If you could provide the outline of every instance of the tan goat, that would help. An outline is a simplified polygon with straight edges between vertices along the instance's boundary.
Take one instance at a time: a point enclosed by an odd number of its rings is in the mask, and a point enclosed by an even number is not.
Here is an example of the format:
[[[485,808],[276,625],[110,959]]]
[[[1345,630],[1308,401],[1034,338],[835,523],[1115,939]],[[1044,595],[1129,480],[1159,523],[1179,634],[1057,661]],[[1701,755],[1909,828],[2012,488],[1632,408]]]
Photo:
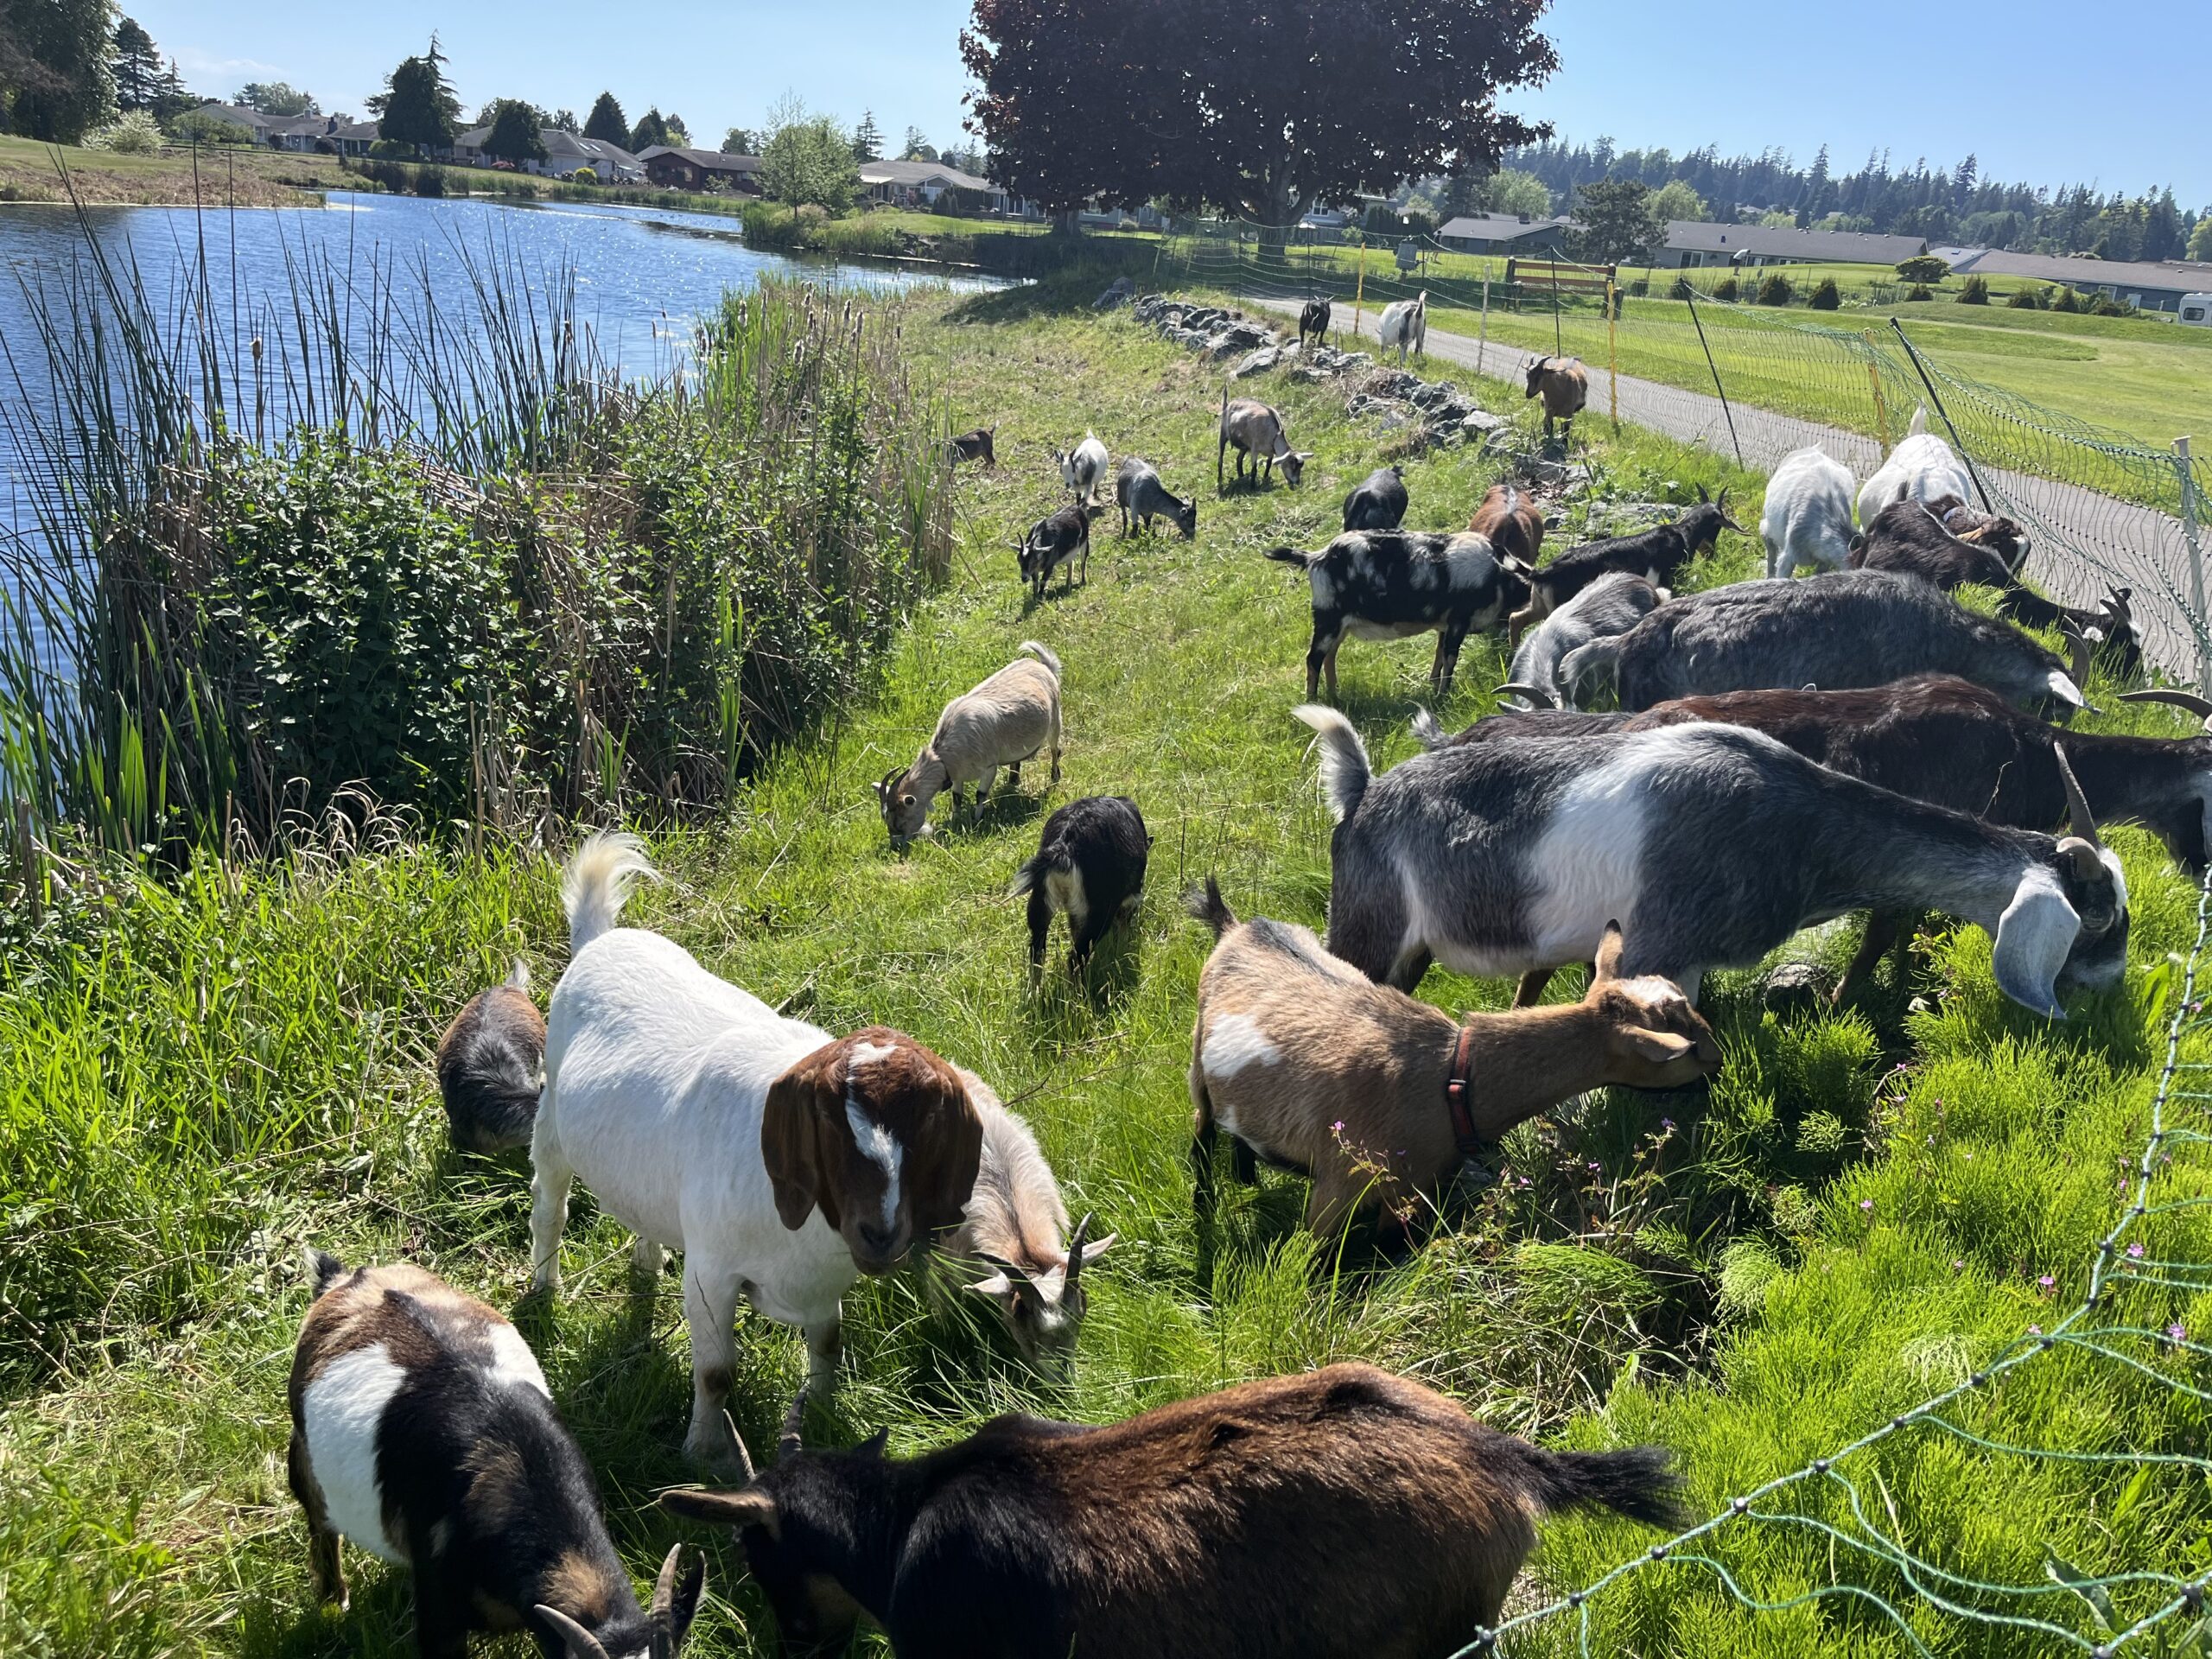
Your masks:
[[[1525,399],[1542,396],[1545,410],[1545,438],[1551,440],[1554,422],[1560,423],[1562,437],[1570,435],[1573,418],[1586,407],[1589,380],[1584,365],[1575,359],[1548,354],[1533,359],[1527,367]]]
[[[1046,646],[1027,640],[1019,648],[1024,655],[944,707],[931,738],[909,767],[894,770],[874,785],[880,810],[894,844],[902,845],[926,830],[927,815],[937,795],[949,788],[953,792],[955,817],[960,812],[962,787],[974,784],[976,809],[993,788],[998,767],[1008,766],[1011,783],[1018,789],[1021,763],[1049,747],[1052,783],[1060,781],[1061,736],[1060,661]]]
[[[1470,521],[1468,529],[1489,540],[1497,556],[1516,557],[1528,566],[1535,567],[1546,529],[1541,510],[1526,491],[1508,483],[1497,483],[1491,486]]]
[[[1261,918],[1239,925],[1211,880],[1190,899],[1191,913],[1215,927],[1217,943],[1202,974],[1189,1079],[1195,1110],[1192,1157],[1198,1211],[1211,1209],[1213,1142],[1219,1129],[1236,1141],[1239,1178],[1249,1181],[1260,1160],[1312,1175],[1306,1225],[1325,1236],[1378,1206],[1395,1227],[1412,1221],[1416,1194],[1439,1191],[1472,1147],[1575,1096],[1607,1084],[1656,1090],[1681,1086],[1718,1071],[1721,1055],[1713,1033],[1675,983],[1659,976],[1624,979],[1616,971],[1623,944],[1618,924],[1606,929],[1590,990],[1580,1003],[1466,1015],[1462,1022],[1367,976],[1326,950],[1309,929]]]

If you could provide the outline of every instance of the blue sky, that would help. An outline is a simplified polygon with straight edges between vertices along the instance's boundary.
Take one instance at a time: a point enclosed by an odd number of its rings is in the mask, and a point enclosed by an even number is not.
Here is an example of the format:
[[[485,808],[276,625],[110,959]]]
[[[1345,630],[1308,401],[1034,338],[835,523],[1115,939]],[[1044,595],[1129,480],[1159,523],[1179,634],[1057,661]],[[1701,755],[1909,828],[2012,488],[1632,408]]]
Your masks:
[[[1951,163],[1974,150],[1985,176],[2048,184],[2079,180],[2132,193],[2171,182],[2185,206],[2212,207],[2212,146],[2184,111],[2206,106],[2202,54],[2185,49],[2178,31],[2188,7],[2166,14],[2174,49],[2160,51],[2149,34],[2124,52],[2088,28],[2080,6],[2049,0],[1931,4],[1926,0],[1861,0],[1840,29],[1827,12],[1793,0],[1713,0],[1690,6],[1613,0],[1558,0],[1548,22],[1563,64],[1551,85],[1507,100],[1580,141],[1610,133],[1622,147],[1664,145],[1679,152],[1711,141],[1726,153],[1779,145],[1806,162],[1825,141],[1840,171],[1887,146],[1895,165]],[[183,66],[194,88],[227,96],[246,79],[284,79],[356,115],[391,65],[439,32],[468,111],[493,95],[518,95],[582,114],[602,87],[613,89],[633,120],[651,103],[681,114],[710,143],[731,124],[753,125],[785,90],[852,122],[868,107],[893,139],[911,123],[938,143],[959,136],[964,79],[956,44],[968,0],[810,0],[810,4],[543,0],[527,7],[433,5],[409,0],[335,9],[243,0],[126,0],[126,7]]]

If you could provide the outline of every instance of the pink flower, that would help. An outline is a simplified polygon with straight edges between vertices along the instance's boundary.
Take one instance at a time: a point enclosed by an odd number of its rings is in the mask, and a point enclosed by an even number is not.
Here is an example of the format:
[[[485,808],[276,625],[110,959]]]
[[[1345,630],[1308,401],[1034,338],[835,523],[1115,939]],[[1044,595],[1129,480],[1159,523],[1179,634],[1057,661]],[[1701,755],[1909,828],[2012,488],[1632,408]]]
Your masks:
[[[2039,1287],[2047,1293],[2055,1287],[2055,1276],[2050,1274],[2045,1274],[2040,1276],[2037,1281]]]
[[[2031,1324],[2027,1327],[2028,1334],[2040,1337],[2043,1333],[2042,1328],[2039,1325]]]
[[[1590,1173],[1600,1173],[1602,1168],[1601,1163],[1595,1161],[1592,1161],[1586,1166]]]
[[[1861,1199],[1859,1205],[1862,1212],[1871,1213],[1875,1206],[1872,1199]]]
[[[2139,1241],[2129,1244],[2126,1253],[2130,1259],[2141,1260],[2145,1254],[2145,1248],[2142,1243]]]
[[[2167,1326],[2165,1334],[2173,1343],[2179,1344],[2186,1340],[2187,1334],[2184,1327],[2178,1320]]]
[[[1955,1258],[1951,1265],[1955,1272],[1962,1271],[1965,1265],[1963,1259]]]
[[[1332,1124],[1332,1133],[1340,1135],[1344,1132],[1345,1126],[1344,1120],[1338,1120]]]

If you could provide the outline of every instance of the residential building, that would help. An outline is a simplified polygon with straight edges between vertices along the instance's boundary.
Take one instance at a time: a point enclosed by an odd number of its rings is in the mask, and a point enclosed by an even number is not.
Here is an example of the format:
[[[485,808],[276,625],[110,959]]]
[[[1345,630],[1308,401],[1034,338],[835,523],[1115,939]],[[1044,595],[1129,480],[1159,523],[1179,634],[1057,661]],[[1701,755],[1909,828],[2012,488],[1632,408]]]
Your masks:
[[[979,200],[990,213],[1006,213],[1014,210],[1010,193],[988,181],[944,162],[875,161],[861,163],[859,180],[871,200],[911,208],[933,208],[946,190],[956,189]]]
[[[519,168],[539,176],[569,178],[581,169],[589,168],[601,183],[642,183],[647,175],[638,157],[625,149],[605,141],[585,137],[556,127],[540,128],[539,139],[546,156],[518,162]],[[483,149],[492,130],[488,124],[458,135],[454,144],[454,159],[461,164],[481,167],[493,165],[497,159]]]
[[[760,175],[762,164],[760,158],[696,148],[658,146],[647,147],[633,159],[642,165],[646,179],[657,187],[700,191],[716,186],[756,194],[760,193]]]
[[[1893,265],[1928,251],[1925,238],[1903,235],[1691,221],[1669,221],[1662,246],[1654,253],[1653,264],[1665,268],[1758,267],[1770,264],[1806,263]]]
[[[2147,311],[2177,314],[2186,296],[2212,289],[2212,264],[2180,261],[2156,262],[2107,261],[2082,256],[2058,256],[1975,249],[1936,250],[1951,264],[1954,274],[2009,277],[2067,286],[2084,295],[2101,295]]]
[[[326,144],[336,153],[343,156],[361,157],[367,156],[371,148],[379,138],[379,123],[374,120],[350,122],[340,117],[338,123],[316,148]]]
[[[1523,257],[1558,257],[1564,252],[1566,236],[1580,226],[1568,216],[1541,217],[1485,212],[1452,218],[1437,231],[1437,239],[1446,247],[1456,251],[1482,254],[1510,255]]]

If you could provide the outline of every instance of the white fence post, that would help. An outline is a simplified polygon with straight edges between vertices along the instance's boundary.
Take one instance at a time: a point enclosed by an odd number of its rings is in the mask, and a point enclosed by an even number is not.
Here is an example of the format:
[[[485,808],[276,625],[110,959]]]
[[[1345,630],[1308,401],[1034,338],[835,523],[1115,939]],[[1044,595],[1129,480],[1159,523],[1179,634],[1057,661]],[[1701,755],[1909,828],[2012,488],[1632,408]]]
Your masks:
[[[2190,437],[2183,435],[2173,444],[2180,489],[2181,519],[2190,559],[2191,593],[2200,664],[2200,691],[2212,696],[2212,619],[2207,618],[2204,576]]]

